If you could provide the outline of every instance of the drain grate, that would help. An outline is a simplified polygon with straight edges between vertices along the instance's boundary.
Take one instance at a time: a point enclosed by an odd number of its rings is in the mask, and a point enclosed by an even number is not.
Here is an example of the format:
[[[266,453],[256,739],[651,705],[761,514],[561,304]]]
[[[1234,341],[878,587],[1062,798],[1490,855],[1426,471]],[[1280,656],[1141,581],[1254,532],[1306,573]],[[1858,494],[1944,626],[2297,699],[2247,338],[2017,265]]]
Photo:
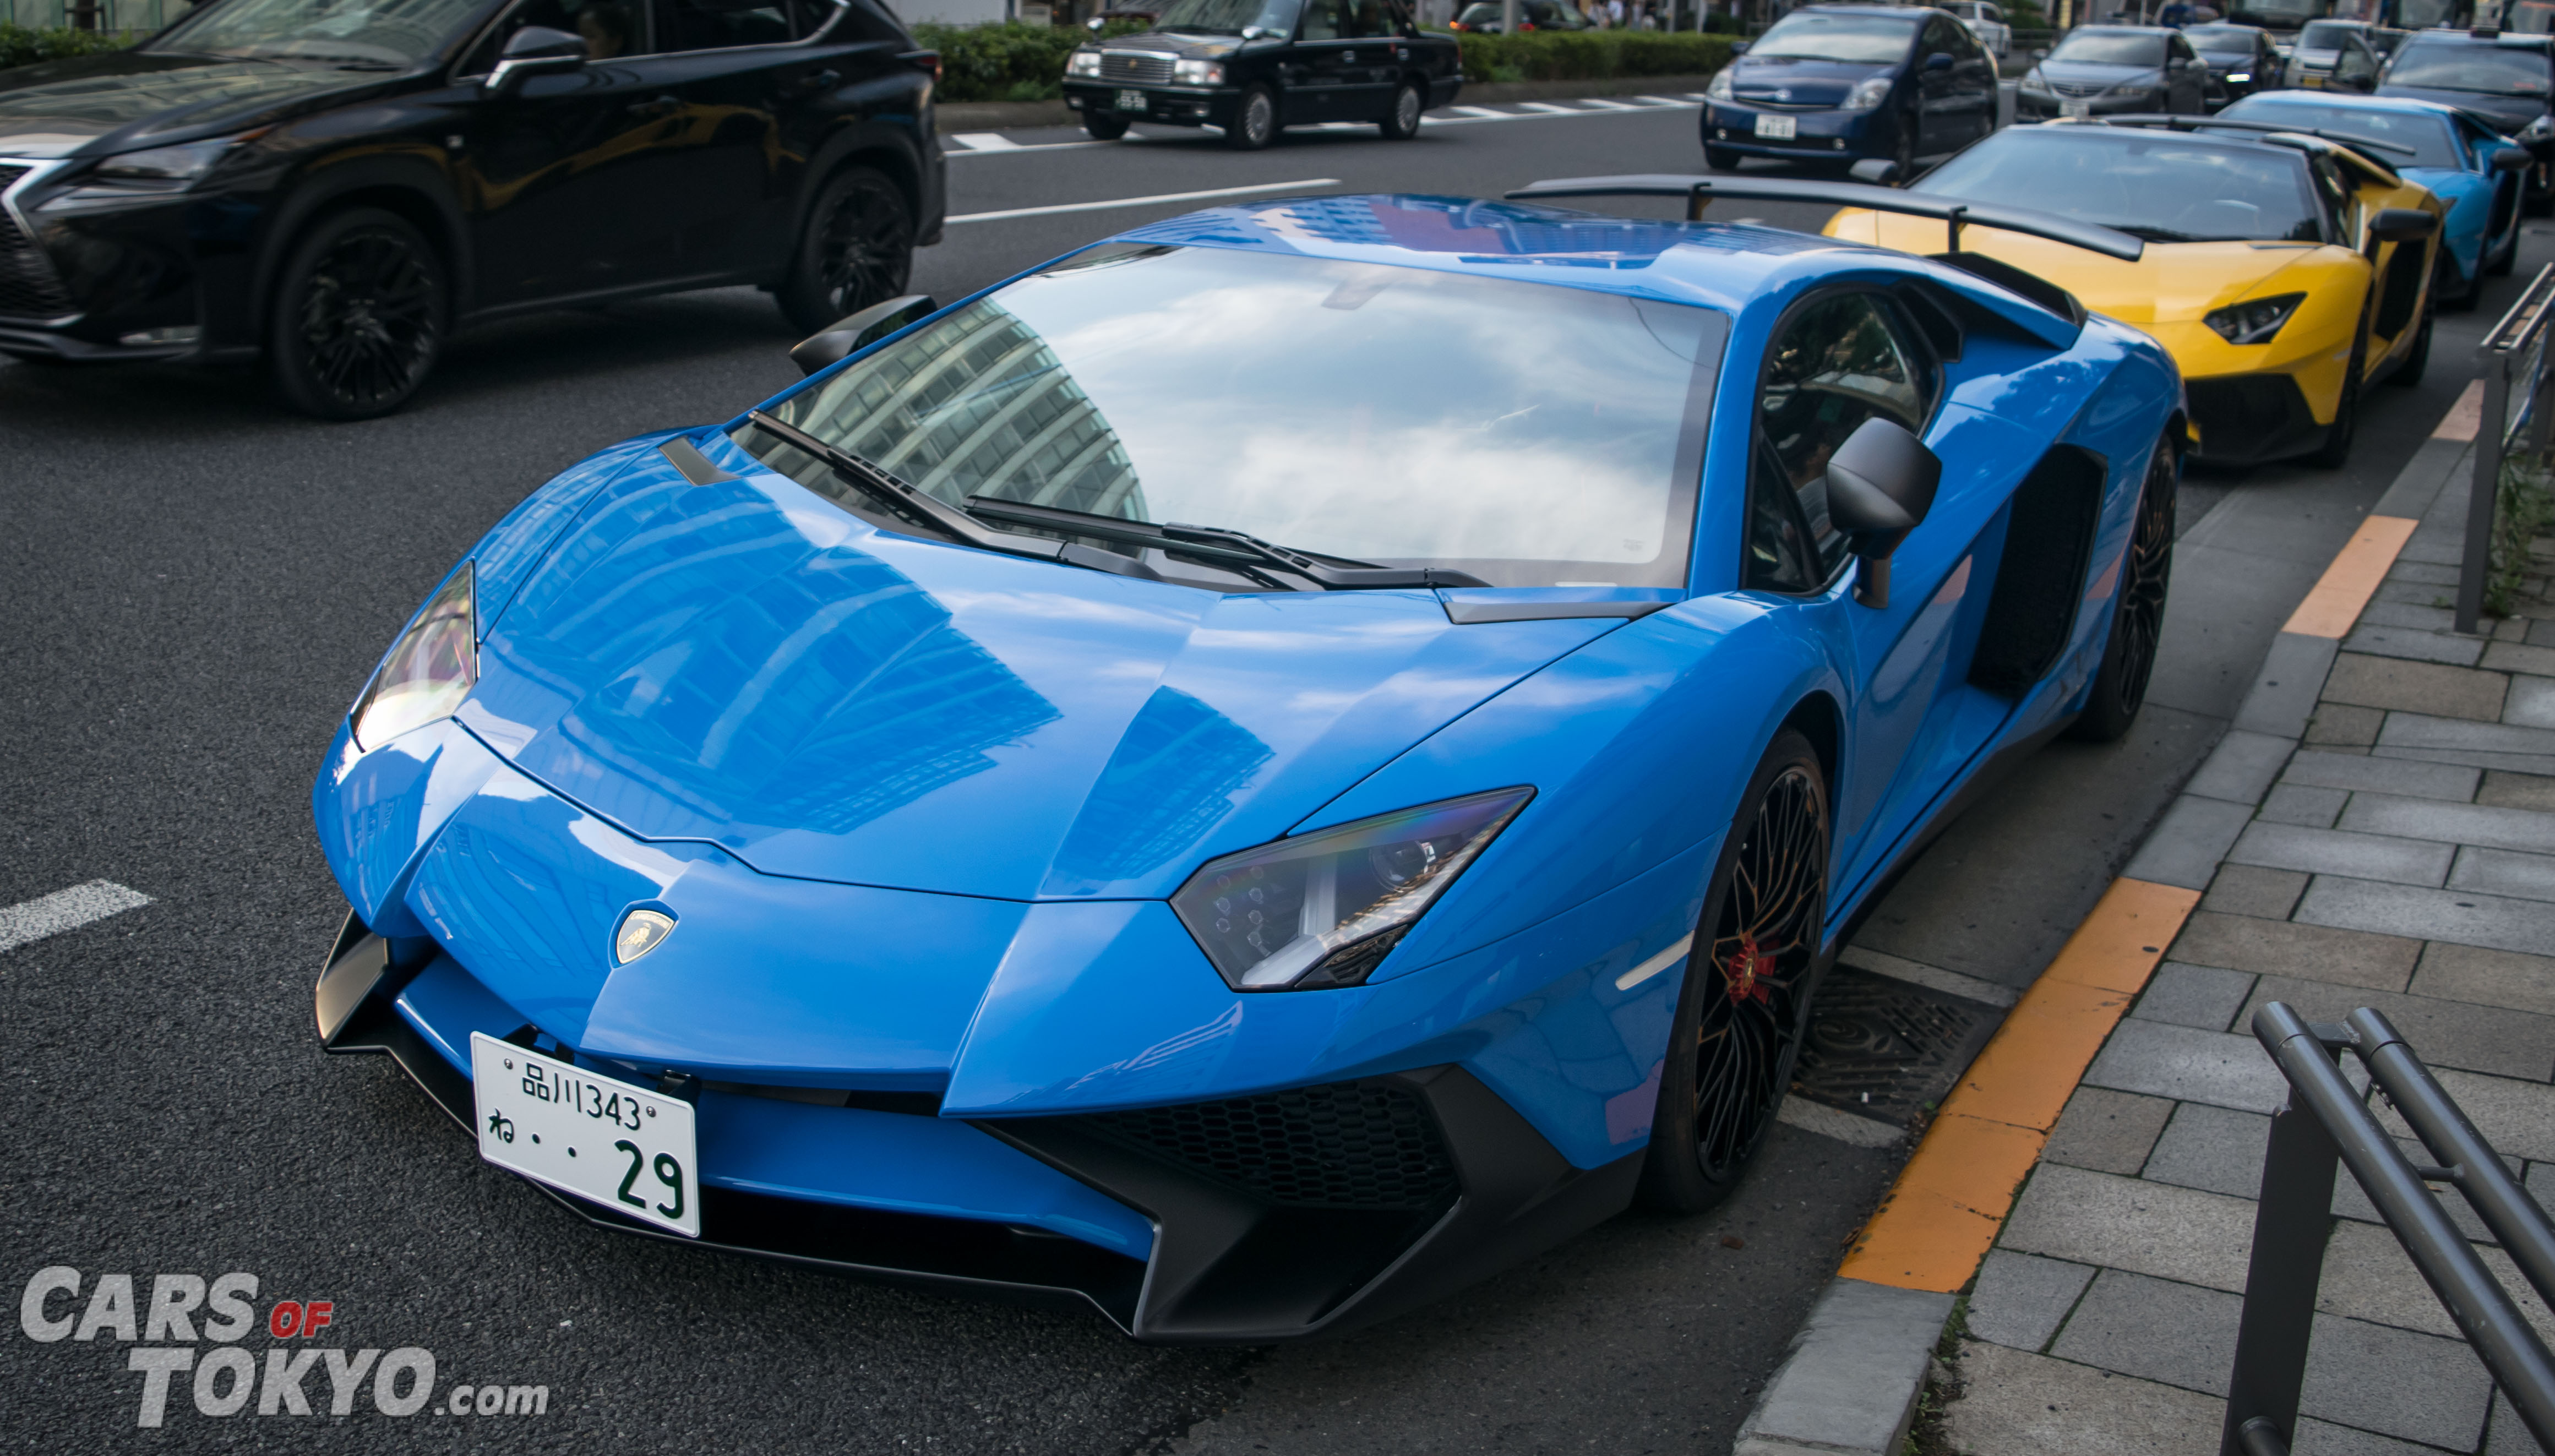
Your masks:
[[[1940,1103],[2002,1021],[2003,1009],[1838,964],[1820,987],[1796,1066],[1792,1094],[1894,1126],[1905,1126],[1928,1103]]]

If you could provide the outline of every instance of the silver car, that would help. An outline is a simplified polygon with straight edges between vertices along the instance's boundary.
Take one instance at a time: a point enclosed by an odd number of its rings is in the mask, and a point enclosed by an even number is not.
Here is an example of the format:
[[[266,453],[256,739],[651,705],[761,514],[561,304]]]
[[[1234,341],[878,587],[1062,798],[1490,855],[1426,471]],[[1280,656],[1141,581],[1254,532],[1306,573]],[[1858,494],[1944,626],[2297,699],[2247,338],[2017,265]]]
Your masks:
[[[2012,31],[2002,9],[1990,0],[1948,0],[1941,7],[1959,19],[1985,49],[2000,60],[2008,56],[2011,43]]]

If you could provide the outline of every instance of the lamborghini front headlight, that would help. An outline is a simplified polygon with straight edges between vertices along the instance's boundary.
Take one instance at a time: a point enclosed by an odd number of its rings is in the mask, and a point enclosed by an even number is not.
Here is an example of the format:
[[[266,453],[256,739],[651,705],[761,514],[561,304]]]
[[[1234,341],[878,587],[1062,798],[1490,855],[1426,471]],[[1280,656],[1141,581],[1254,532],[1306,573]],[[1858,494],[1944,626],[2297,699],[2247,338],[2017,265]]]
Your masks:
[[[2303,293],[2248,301],[2210,311],[2203,320],[2231,344],[2248,345],[2269,343],[2305,298]]]
[[[476,682],[475,569],[466,561],[426,604],[393,648],[352,711],[353,734],[359,747],[368,751],[420,726],[450,716],[467,697]]]
[[[1361,985],[1423,912],[1532,798],[1533,789],[1521,787],[1481,792],[1366,819],[1226,856],[1203,865],[1170,900],[1173,910],[1230,987],[1237,991],[1274,991]]]

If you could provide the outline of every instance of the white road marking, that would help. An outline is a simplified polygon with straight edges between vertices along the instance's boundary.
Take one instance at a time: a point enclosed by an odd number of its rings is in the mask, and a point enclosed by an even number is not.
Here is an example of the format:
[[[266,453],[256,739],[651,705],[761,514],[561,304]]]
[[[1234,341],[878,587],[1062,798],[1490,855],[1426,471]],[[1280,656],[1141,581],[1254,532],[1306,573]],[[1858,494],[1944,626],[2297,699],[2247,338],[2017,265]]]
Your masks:
[[[1438,108],[1425,114],[1426,126],[1450,126],[1622,114],[1662,108],[1697,109],[1696,102],[1644,96],[1649,106],[1615,106],[1587,109],[1557,106],[1546,103],[1518,103],[1537,109],[1522,111],[1500,111],[1478,106],[1461,105]],[[972,157],[1014,156],[1057,150],[1123,146],[1147,141],[1159,143],[1173,139],[1131,132],[1119,141],[1103,142],[1094,140],[1037,144],[1017,143],[1001,148],[953,150],[947,153],[949,161]],[[1340,131],[1365,131],[1372,123],[1337,122],[1320,124],[1305,130]]]
[[[1580,112],[1581,108],[1564,106],[1548,102],[1527,101],[1517,103],[1521,109],[1542,113],[1575,114]]]
[[[1653,95],[1641,95],[1633,98],[1635,101],[1652,106],[1682,106],[1689,103],[1672,97]]]
[[[1338,179],[1311,179],[1291,182],[1173,193],[983,212],[950,216],[944,220],[950,224],[1075,212],[1114,209],[1336,185],[1341,184]]]
[[[1629,990],[1656,975],[1682,960],[1691,948],[1694,936],[1690,933],[1677,940],[1657,954],[1619,976],[1615,983],[1618,990]]]
[[[1511,114],[1476,105],[1451,105],[1439,109],[1446,112],[1477,117],[1501,117]]]
[[[0,910],[0,953],[152,903],[150,898],[113,882],[99,879]]]
[[[1630,103],[1609,98],[1587,97],[1579,99],[1579,105],[1584,108],[1593,108],[1613,110],[1629,110],[1640,109]]]
[[[949,138],[972,152],[1018,150],[1022,146],[996,132],[955,133]]]
[[[1794,1128],[1864,1148],[1886,1148],[1900,1142],[1904,1136],[1902,1131],[1876,1120],[1845,1112],[1796,1096],[1786,1097],[1778,1110],[1776,1120]]]

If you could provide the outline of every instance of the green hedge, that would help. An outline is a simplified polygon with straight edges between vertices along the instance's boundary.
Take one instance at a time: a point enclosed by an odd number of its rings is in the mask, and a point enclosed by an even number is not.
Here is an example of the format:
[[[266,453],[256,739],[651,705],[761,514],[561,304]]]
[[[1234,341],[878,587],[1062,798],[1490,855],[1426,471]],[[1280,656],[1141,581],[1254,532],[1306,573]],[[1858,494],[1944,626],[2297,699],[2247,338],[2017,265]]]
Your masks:
[[[85,32],[68,29],[32,29],[0,21],[0,69],[123,48],[137,37],[117,33]]]
[[[942,58],[942,80],[936,98],[942,102],[1029,101],[1057,99],[1067,56],[1091,34],[1082,27],[1009,22],[982,26],[916,25],[912,29],[920,45],[939,51]],[[1128,34],[1143,27],[1121,22],[1106,28],[1104,35]]]
[[[1618,77],[1709,74],[1722,68],[1731,59],[1733,38],[1725,35],[1649,32],[1625,29],[1563,33],[1540,32],[1513,36],[1461,34],[1463,72],[1471,82],[1596,79]]]

